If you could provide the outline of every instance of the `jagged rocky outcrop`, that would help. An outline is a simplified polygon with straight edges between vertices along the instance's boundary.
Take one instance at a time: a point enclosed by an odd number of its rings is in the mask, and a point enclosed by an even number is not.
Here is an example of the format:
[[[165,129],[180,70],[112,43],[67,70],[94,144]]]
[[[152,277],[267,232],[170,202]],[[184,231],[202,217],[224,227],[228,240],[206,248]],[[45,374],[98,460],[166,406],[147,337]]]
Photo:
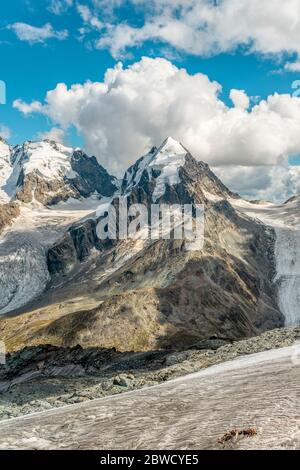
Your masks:
[[[239,249],[244,254],[228,252],[224,246],[218,249],[214,243],[212,232],[210,240],[208,234],[205,248],[202,253],[196,252],[188,255],[179,242],[171,241],[159,241],[148,246],[107,276],[104,275],[102,282],[95,281],[96,272],[101,273],[101,263],[104,271],[111,268],[111,260],[116,257],[116,250],[112,250],[107,260],[107,254],[100,254],[99,259],[91,274],[87,274],[90,268],[89,263],[72,278],[72,290],[76,287],[79,294],[85,292],[78,286],[89,279],[87,287],[90,293],[98,299],[99,305],[91,310],[83,310],[65,315],[51,322],[39,334],[65,345],[74,345],[79,343],[86,347],[99,344],[126,350],[150,349],[154,347],[179,347],[213,336],[229,339],[251,336],[261,331],[283,325],[283,318],[278,309],[274,297],[274,289],[272,284],[273,268],[273,232],[266,233],[262,225],[253,226],[252,222],[239,219],[233,223],[215,208],[210,208],[207,217],[209,225],[214,218],[214,231],[222,231],[225,238],[227,229],[233,243],[240,243]]]
[[[13,202],[12,203],[2,204],[0,204],[0,234],[6,227],[11,225],[13,221],[20,213],[20,208],[18,204]]]
[[[140,159],[126,171],[121,186],[121,192],[111,201],[118,212],[119,198],[126,198],[127,208],[136,203],[143,204],[149,207],[154,203],[177,204],[202,204],[207,202],[205,194],[215,197],[217,201],[227,197],[239,197],[233,193],[216,177],[207,164],[195,160],[183,146],[169,137],[158,149],[154,146],[148,154]],[[99,219],[95,218],[94,220],[88,220],[69,229],[64,238],[57,243],[48,253],[48,264],[50,272],[55,273],[68,271],[74,266],[77,260],[82,261],[90,254],[92,248],[101,250],[103,246],[96,233],[96,227]],[[105,242],[105,246],[111,246],[114,244]]]
[[[63,274],[64,275],[73,270],[78,264],[83,262],[90,256],[93,249],[103,252],[107,248],[114,245],[114,241],[110,240],[103,241],[99,239],[96,232],[97,226],[97,220],[89,219],[81,223],[72,225],[63,237],[52,247],[47,251],[47,263],[50,274],[54,276]]]
[[[121,186],[123,194],[131,195],[136,194],[136,199],[140,201],[142,199],[137,194],[143,192],[149,196],[149,201],[174,203],[178,202],[182,204],[190,202],[193,198],[184,191],[188,185],[192,185],[196,192],[203,194],[207,192],[212,195],[221,198],[238,197],[238,195],[230,191],[210,169],[208,165],[201,161],[196,161],[185,147],[173,139],[169,137],[159,148],[153,147],[149,153],[140,159],[126,171]]]

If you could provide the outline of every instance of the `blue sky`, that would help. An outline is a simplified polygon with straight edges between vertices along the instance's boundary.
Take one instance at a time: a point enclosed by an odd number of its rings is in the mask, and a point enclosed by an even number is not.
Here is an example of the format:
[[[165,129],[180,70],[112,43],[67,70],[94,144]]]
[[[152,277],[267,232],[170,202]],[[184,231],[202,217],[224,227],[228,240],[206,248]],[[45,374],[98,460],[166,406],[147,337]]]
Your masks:
[[[8,126],[11,130],[11,137],[10,141],[14,144],[19,143],[27,139],[34,139],[38,132],[46,130],[50,127],[47,119],[41,116],[30,116],[25,118],[11,105],[16,98],[21,98],[26,101],[37,100],[43,100],[47,91],[55,87],[58,82],[64,82],[69,85],[83,82],[87,80],[96,80],[101,79],[106,68],[113,65],[116,61],[112,58],[108,52],[91,50],[76,39],[77,29],[81,26],[80,18],[74,8],[63,16],[53,14],[45,8],[45,0],[37,0],[29,2],[22,0],[12,0],[5,5],[5,15],[1,20],[1,37],[0,42],[1,58],[0,79],[6,82],[7,90],[7,106],[0,106],[0,122]],[[20,41],[12,30],[7,29],[8,25],[16,22],[23,22],[37,26],[41,26],[49,22],[53,24],[56,30],[66,29],[70,32],[70,36],[67,40],[59,41],[52,39],[44,43],[32,44],[26,41]],[[76,138],[76,134],[72,134],[72,140]]]
[[[27,139],[34,139],[39,132],[46,131],[49,127],[49,121],[44,116],[31,116],[24,118],[17,110],[12,108],[13,101],[18,98],[28,101],[35,100],[43,100],[47,91],[54,88],[58,82],[64,82],[69,86],[75,83],[82,83],[88,80],[102,80],[106,69],[113,66],[118,60],[112,57],[109,51],[91,48],[87,42],[78,40],[78,29],[83,25],[75,5],[61,15],[57,15],[45,8],[46,0],[11,0],[5,4],[5,14],[1,18],[0,42],[1,58],[0,79],[7,83],[7,106],[0,106],[0,121],[11,129],[11,142],[15,144]],[[244,89],[248,95],[265,97],[275,92],[282,93],[290,93],[292,81],[300,78],[300,72],[283,72],[278,65],[276,57],[267,59],[258,54],[246,54],[241,51],[220,54],[216,56],[205,58],[181,52],[176,53],[165,49],[166,45],[161,42],[148,42],[130,51],[130,57],[122,57],[122,62],[126,64],[134,62],[144,55],[172,57],[172,62],[180,67],[184,67],[191,73],[201,72],[206,74],[213,80],[217,80],[223,87],[223,98],[227,101],[230,88]],[[44,43],[33,44],[19,40],[15,33],[6,27],[16,22],[20,22],[40,27],[50,22],[55,30],[69,30],[69,37],[65,40],[50,39]],[[131,7],[119,10],[118,21],[129,21],[134,24],[138,24],[138,15]],[[81,140],[72,132],[71,138],[76,144]],[[79,2],[87,4],[92,2]]]
[[[300,29],[300,2],[289,0],[282,6],[282,2],[266,0],[255,12],[253,8],[259,0],[222,0],[215,2],[208,0],[193,0],[186,2],[179,0],[151,0],[147,2],[135,0],[9,0],[0,19],[0,44],[1,56],[0,79],[7,83],[7,104],[0,106],[0,126],[10,131],[9,141],[14,145],[28,139],[34,139],[53,128],[64,127],[59,119],[53,119],[53,111],[31,112],[25,113],[13,104],[17,99],[27,103],[37,100],[43,105],[46,92],[54,89],[58,83],[64,83],[68,88],[77,83],[83,85],[86,81],[103,82],[104,73],[122,60],[124,69],[140,61],[141,57],[165,58],[179,69],[185,68],[189,76],[200,73],[207,75],[211,82],[216,81],[223,87],[218,92],[218,98],[229,108],[234,106],[229,96],[232,89],[243,90],[250,99],[250,107],[273,94],[290,94],[293,81],[300,79],[299,40],[297,33]],[[83,116],[79,116],[80,122],[69,122],[64,130],[67,140],[74,145],[82,145],[93,151],[96,144],[87,142],[87,133],[80,129]],[[282,150],[286,158],[297,163],[298,142],[290,148]],[[219,165],[221,157],[210,159],[208,154],[208,162]],[[108,142],[111,137],[101,130],[101,138]],[[146,146],[153,135],[149,131],[144,139]],[[274,163],[278,163],[282,154],[274,156]],[[251,160],[241,164],[251,166]],[[39,30],[28,31],[28,26]],[[247,21],[245,28],[242,24],[246,17]],[[286,8],[288,2],[293,10]],[[227,164],[235,164],[234,159]],[[262,159],[261,164],[269,163]],[[288,133],[283,139],[290,138]],[[136,151],[143,147],[139,144]]]

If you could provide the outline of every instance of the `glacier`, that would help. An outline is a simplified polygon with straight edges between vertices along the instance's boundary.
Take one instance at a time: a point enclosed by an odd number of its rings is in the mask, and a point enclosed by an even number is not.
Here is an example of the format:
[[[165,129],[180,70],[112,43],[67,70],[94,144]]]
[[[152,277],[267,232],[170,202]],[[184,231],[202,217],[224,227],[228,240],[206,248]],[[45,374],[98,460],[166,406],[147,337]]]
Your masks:
[[[300,197],[294,197],[283,204],[273,204],[268,202],[261,204],[256,204],[240,199],[233,199],[230,201],[233,206],[250,217],[255,217],[265,224],[274,228],[276,236],[275,247],[276,274],[274,278],[274,282],[277,287],[278,305],[285,318],[285,326],[295,326],[300,325]]]
[[[89,217],[93,217],[100,200],[91,198],[89,200],[77,201],[76,204],[62,203],[51,209],[40,205],[23,206],[20,215],[0,236],[0,315],[20,308],[35,298],[44,291],[50,278],[47,265],[47,251],[65,232],[70,225],[76,221]]]

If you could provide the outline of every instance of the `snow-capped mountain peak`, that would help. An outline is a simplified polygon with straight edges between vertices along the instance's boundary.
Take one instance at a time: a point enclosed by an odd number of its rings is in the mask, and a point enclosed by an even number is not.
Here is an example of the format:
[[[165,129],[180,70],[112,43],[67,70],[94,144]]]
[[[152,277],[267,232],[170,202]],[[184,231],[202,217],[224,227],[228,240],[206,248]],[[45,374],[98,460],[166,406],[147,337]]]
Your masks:
[[[142,157],[133,165],[129,168],[125,174],[122,187],[126,191],[130,190],[131,188],[140,184],[146,179],[149,181],[154,178],[155,180],[155,188],[153,192],[153,201],[155,202],[165,191],[166,184],[172,186],[179,183],[179,168],[185,165],[185,157],[188,152],[180,143],[171,137],[169,137],[157,148],[153,146],[149,153]]]
[[[183,147],[181,143],[170,136],[166,138],[158,149],[156,155],[163,153],[171,155],[176,155],[184,153],[187,153],[187,150]]]
[[[51,141],[43,140],[45,141],[35,142],[26,141],[23,145],[16,148],[14,160],[17,171],[23,169],[25,176],[35,171],[42,177],[52,179],[67,177],[69,178],[76,177],[71,165],[71,157],[74,151],[72,147],[67,147],[61,144]]]
[[[116,191],[115,179],[100,165],[95,157],[90,157],[81,150],[77,148],[68,147],[60,143],[48,140],[41,141],[28,141],[9,150],[9,157],[0,159],[0,201],[7,201],[15,199],[28,203],[35,201],[44,204],[55,204],[71,197],[75,198],[88,197],[95,193],[101,196],[110,196]],[[6,144],[0,141],[0,155],[7,153]]]
[[[228,196],[233,197],[237,196],[230,192],[214,174],[206,163],[195,159],[190,153],[182,144],[169,136],[158,148],[154,147],[127,170],[124,176],[122,184],[122,193],[128,195],[134,191],[140,191],[155,203],[159,200],[178,202],[180,198],[187,200],[192,197],[191,194],[184,199],[183,193],[191,191],[191,183],[193,186],[193,193],[197,192],[201,200],[208,195],[212,197],[216,196],[218,200]],[[142,198],[141,193],[138,198]]]
[[[149,164],[149,168],[160,172],[160,173],[156,180],[156,185],[152,196],[154,202],[164,194],[166,185],[173,186],[179,183],[179,168],[184,166],[187,152],[182,145],[171,137],[168,137],[154,155]]]

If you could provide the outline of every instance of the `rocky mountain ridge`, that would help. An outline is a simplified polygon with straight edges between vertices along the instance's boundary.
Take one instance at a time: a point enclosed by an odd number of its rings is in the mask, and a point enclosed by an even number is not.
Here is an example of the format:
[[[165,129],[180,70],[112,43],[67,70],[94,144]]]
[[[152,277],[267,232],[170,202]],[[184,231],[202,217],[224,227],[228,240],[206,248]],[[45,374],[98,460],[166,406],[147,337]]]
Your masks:
[[[126,171],[121,186],[122,190],[122,194],[128,195],[136,188],[142,188],[147,193],[152,192],[152,202],[164,202],[164,198],[169,203],[179,201],[182,205],[184,202],[182,193],[172,197],[171,192],[176,193],[177,187],[185,183],[194,181],[200,183],[197,190],[202,191],[204,196],[205,191],[216,198],[237,197],[239,196],[231,192],[210,169],[208,165],[204,162],[195,160],[190,153],[183,145],[172,138],[168,137],[159,148],[153,147],[149,153],[142,157]]]
[[[234,208],[234,202],[241,199],[225,187],[204,162],[196,161],[180,143],[169,137],[160,147],[154,148],[127,170],[120,188],[109,199],[116,207],[119,196],[126,197],[128,207],[135,202],[150,205],[154,203],[175,204],[203,204],[205,209],[205,229],[203,250],[186,251],[185,240],[164,239],[152,240],[133,239],[102,242],[97,237],[97,198],[84,214],[78,210],[87,198],[81,198],[76,206],[66,202],[54,206],[55,210],[46,207],[48,230],[47,243],[39,224],[29,228],[30,239],[39,233],[38,248],[40,262],[33,271],[39,273],[34,295],[30,295],[25,281],[27,265],[32,272],[30,261],[23,263],[24,255],[20,254],[20,278],[6,281],[12,277],[7,259],[12,255],[7,241],[15,230],[5,233],[2,251],[6,247],[3,265],[6,282],[3,287],[6,300],[0,313],[10,314],[0,320],[0,332],[10,350],[17,350],[24,346],[49,343],[57,346],[114,347],[121,351],[135,351],[184,346],[214,336],[231,340],[251,336],[284,324],[284,318],[278,307],[273,279],[275,275],[275,233],[272,228]],[[28,261],[36,249],[36,243],[26,256]],[[25,303],[20,301],[22,291],[28,292]],[[20,226],[21,240],[25,233]],[[66,207],[70,210],[66,219]],[[53,215],[57,220],[53,226]]]

